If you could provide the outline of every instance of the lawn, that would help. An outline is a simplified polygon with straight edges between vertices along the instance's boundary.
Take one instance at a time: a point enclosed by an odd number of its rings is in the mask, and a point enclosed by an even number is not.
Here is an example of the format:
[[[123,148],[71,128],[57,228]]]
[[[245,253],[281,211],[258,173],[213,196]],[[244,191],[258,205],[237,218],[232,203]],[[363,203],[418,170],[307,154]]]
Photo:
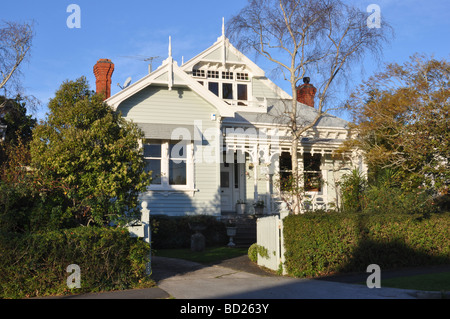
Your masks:
[[[450,272],[444,272],[442,273],[430,274],[411,276],[394,278],[390,279],[382,280],[380,285],[383,287],[388,287],[406,289],[420,290],[427,291],[443,291],[450,292]]]
[[[178,258],[192,261],[200,263],[207,264],[245,255],[248,253],[248,248],[232,248],[226,247],[220,246],[222,247],[211,247],[207,248],[202,252],[192,252],[189,248],[185,249],[161,249],[156,251],[155,255],[157,256],[173,258]]]

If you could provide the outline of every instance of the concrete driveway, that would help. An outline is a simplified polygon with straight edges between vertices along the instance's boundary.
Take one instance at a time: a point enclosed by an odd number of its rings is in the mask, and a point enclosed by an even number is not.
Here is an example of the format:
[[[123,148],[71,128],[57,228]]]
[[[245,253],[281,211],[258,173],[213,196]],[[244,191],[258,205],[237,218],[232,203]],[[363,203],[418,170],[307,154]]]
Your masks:
[[[154,256],[152,260],[153,278],[157,283],[158,287],[177,299],[417,299],[417,291],[390,288],[370,289],[363,285],[333,282],[319,280],[301,279],[273,275],[262,271],[257,267],[253,270],[234,269],[220,265],[205,266],[200,264],[188,261]]]

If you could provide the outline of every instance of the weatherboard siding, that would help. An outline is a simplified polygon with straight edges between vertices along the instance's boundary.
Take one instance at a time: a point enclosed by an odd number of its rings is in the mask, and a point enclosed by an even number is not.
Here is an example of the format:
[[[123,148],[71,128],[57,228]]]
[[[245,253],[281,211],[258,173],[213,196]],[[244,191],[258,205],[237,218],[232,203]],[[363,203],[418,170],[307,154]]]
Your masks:
[[[260,80],[255,78],[253,79],[252,80],[252,84],[253,96],[259,98],[277,99],[280,98],[274,90],[273,90]]]
[[[211,120],[211,113],[217,113],[215,108],[191,90],[178,88],[174,88],[170,90],[166,87],[150,86],[137,93],[120,104],[118,109],[124,117],[135,122],[140,123],[174,124],[187,125],[193,125],[195,121],[202,120],[203,127],[213,127],[217,124]]]
[[[131,120],[136,123],[178,125],[182,126],[200,124],[203,132],[207,129],[216,128],[218,123],[211,120],[211,113],[217,113],[216,109],[203,99],[189,89],[174,88],[170,91],[164,86],[150,86],[137,93],[120,104],[118,109],[126,119]],[[171,216],[176,216],[197,214],[220,215],[220,201],[219,184],[220,168],[219,164],[202,161],[194,164],[194,189],[186,191],[148,191],[141,195],[142,200],[148,201],[151,214],[163,214]],[[217,143],[213,140],[209,140],[212,146],[205,144],[200,146],[205,154],[208,147],[214,147]]]

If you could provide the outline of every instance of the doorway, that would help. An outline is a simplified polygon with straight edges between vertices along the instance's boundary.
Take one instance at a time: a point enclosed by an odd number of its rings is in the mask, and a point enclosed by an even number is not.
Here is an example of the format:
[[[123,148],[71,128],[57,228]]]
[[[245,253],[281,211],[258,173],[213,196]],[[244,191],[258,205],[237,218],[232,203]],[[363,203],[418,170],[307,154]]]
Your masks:
[[[245,200],[245,163],[237,163],[236,156],[234,162],[235,163],[221,163],[220,180],[221,204],[221,209],[222,213],[236,213],[236,204],[238,200]]]

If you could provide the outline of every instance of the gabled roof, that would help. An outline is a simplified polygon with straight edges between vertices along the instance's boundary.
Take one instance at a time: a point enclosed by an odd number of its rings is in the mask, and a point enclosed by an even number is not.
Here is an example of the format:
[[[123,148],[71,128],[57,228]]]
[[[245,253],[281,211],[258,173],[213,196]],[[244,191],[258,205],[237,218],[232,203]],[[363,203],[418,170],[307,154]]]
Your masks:
[[[187,87],[196,93],[218,110],[219,115],[223,117],[234,117],[234,111],[221,99],[201,85],[181,69],[171,56],[168,57],[158,69],[126,88],[107,99],[105,102],[113,108],[113,110],[117,110],[118,106],[125,100],[145,88],[151,85],[167,85],[171,89],[174,87]]]
[[[254,76],[262,77],[265,76],[265,72],[257,65],[238,50],[230,43],[229,39],[223,35],[217,39],[217,40],[213,45],[202,52],[182,65],[181,68],[186,72],[191,71],[193,66],[200,62],[211,62],[215,63],[218,62],[225,63],[240,64],[244,65],[251,70]]]
[[[181,69],[187,73],[192,71],[193,67],[200,62],[207,63],[220,63],[223,65],[240,65],[244,66],[251,71],[253,77],[264,83],[267,87],[275,92],[280,98],[285,99],[293,98],[291,96],[266,77],[265,72],[257,65],[240,51],[232,45],[228,38],[223,35],[222,34],[213,45],[202,52],[182,65]]]

